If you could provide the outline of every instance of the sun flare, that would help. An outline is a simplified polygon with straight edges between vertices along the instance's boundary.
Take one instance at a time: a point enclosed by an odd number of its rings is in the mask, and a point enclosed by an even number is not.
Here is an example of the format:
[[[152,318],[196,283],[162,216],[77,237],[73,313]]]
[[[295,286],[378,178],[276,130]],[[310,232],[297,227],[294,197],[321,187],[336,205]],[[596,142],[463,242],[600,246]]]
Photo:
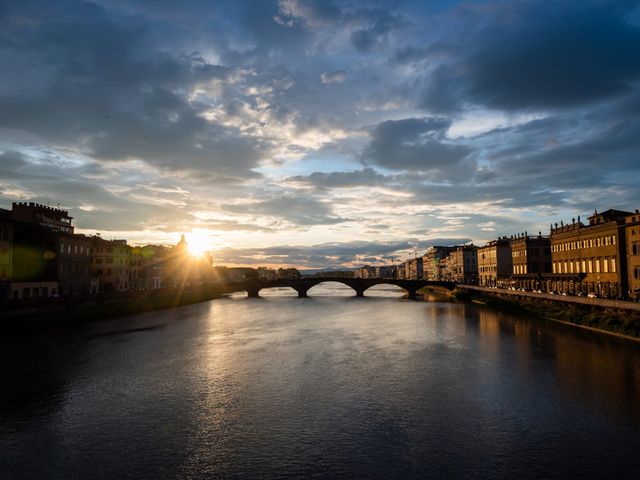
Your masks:
[[[210,239],[201,235],[193,234],[188,237],[187,241],[188,249],[189,254],[195,257],[200,257],[204,255],[207,251],[211,249],[211,243]]]

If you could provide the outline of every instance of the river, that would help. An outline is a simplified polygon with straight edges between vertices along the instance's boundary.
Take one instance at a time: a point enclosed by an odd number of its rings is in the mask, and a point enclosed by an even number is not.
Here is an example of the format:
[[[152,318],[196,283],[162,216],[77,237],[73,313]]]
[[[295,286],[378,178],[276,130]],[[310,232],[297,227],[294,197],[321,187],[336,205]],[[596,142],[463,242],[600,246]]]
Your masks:
[[[310,289],[310,298],[300,299],[287,289],[264,290],[258,300],[239,295],[199,304],[39,333],[28,337],[3,338],[0,347],[0,474],[3,479],[64,478],[405,478],[636,478],[640,469],[640,347],[636,344],[540,320],[494,311],[482,306],[431,299],[407,301],[395,287],[377,286],[358,299],[348,287],[330,283]]]

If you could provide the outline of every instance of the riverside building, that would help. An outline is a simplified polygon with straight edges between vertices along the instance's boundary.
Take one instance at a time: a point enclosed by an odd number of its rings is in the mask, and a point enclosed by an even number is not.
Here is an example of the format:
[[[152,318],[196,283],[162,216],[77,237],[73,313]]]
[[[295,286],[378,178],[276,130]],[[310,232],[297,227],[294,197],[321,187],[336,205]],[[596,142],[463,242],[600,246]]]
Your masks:
[[[10,222],[2,221],[0,218],[0,300],[8,298],[10,290],[10,283],[12,276],[13,239],[13,226]]]
[[[446,268],[445,280],[461,283],[473,285],[478,283],[478,247],[471,245],[457,246],[449,255],[445,262]]]
[[[422,258],[423,264],[424,280],[439,281],[444,280],[446,273],[445,259],[449,256],[451,252],[455,251],[457,247],[443,246],[431,246],[426,252]]]
[[[627,270],[628,296],[636,300],[640,300],[640,211],[635,209],[635,212],[625,218],[626,253],[627,261]]]
[[[626,295],[628,282],[626,265],[627,261],[625,238],[625,222],[626,218],[635,216],[630,212],[611,209],[601,213],[596,212],[588,218],[589,224],[585,225],[578,219],[572,219],[572,223],[551,226],[551,235],[552,275],[546,280],[546,289],[571,294],[583,294],[594,293],[605,298],[618,298]]]
[[[132,250],[125,240],[107,240],[96,236],[91,239],[91,275],[95,280],[92,284],[92,293],[106,293],[127,291],[134,288],[136,284],[133,280]]]
[[[479,248],[477,253],[478,259],[478,274],[480,286],[493,287],[503,287],[507,285],[512,273],[512,260],[511,247],[509,241],[505,236],[496,240],[491,241],[484,246]]]
[[[547,236],[542,236],[541,232],[536,236],[530,236],[525,232],[510,239],[512,259],[512,286],[529,290],[536,290],[542,287],[543,275],[551,274],[551,239]]]

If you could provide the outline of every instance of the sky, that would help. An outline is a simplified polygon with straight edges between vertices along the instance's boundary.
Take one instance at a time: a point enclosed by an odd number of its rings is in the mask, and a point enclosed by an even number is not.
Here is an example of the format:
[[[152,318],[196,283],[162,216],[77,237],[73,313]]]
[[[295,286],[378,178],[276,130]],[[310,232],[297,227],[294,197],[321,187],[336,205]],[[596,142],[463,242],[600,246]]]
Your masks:
[[[9,208],[12,201],[34,201],[68,209],[79,232],[126,239],[133,244],[175,244],[181,236],[210,245],[216,264],[341,268],[394,262],[437,244],[483,243],[498,236],[549,231],[549,224],[611,208],[633,210],[640,207],[640,1],[459,1],[182,0],[39,1],[0,1],[0,207]]]

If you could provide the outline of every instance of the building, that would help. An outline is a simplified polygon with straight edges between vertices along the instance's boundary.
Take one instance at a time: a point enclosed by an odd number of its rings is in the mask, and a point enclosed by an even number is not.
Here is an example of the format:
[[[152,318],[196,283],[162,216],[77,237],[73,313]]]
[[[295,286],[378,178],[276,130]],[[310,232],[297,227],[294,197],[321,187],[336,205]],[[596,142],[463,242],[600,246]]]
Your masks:
[[[127,244],[126,240],[108,240],[96,236],[91,238],[91,277],[95,279],[92,284],[92,293],[104,293],[121,292],[131,290],[136,286],[133,273],[134,267],[132,264],[132,248]]]
[[[479,248],[477,252],[478,264],[478,277],[480,286],[491,287],[506,287],[512,272],[512,260],[511,247],[509,241],[505,236],[499,239],[494,240]]]
[[[404,262],[396,266],[396,278],[402,280],[407,279],[406,275],[407,271],[406,266],[406,262]]]
[[[58,295],[74,295],[87,294],[91,293],[91,238],[86,236],[63,232],[54,232],[56,240],[57,251],[56,260],[57,258],[58,281]]]
[[[162,288],[165,277],[165,269],[166,271],[165,261],[169,254],[170,249],[162,245],[148,245],[140,247],[133,247],[131,254],[133,289],[138,290],[150,290]]]
[[[279,268],[277,271],[277,276],[276,274],[277,279],[298,279],[302,278],[302,276],[299,270],[295,268]]]
[[[355,278],[361,278],[365,279],[370,278],[374,278],[376,273],[375,271],[375,267],[370,266],[366,265],[355,270],[355,275],[354,273]]]
[[[432,281],[441,281],[445,279],[446,273],[446,265],[444,261],[457,247],[441,246],[431,246],[426,252],[422,258],[423,262],[424,279]]]
[[[375,268],[375,278],[384,279],[393,279],[397,278],[397,266],[379,266]]]
[[[72,224],[73,217],[68,216],[68,211],[57,208],[31,202],[12,202],[11,217],[15,220],[25,222],[38,224],[51,231],[71,234],[75,233]]]
[[[4,224],[10,223],[13,231],[11,257],[11,280],[8,290],[11,299],[36,298],[52,296],[86,294],[90,292],[90,241],[88,237],[74,234],[72,219],[65,210],[31,203],[13,203],[11,211],[4,210],[0,212]]]
[[[628,292],[628,280],[626,270],[625,220],[633,213],[611,209],[599,214],[596,210],[588,219],[590,224],[585,225],[578,219],[566,224],[562,222],[551,227],[551,241],[552,273],[546,281],[546,289],[570,294],[587,293],[593,292],[601,297],[614,298],[626,296]]]
[[[0,216],[0,300],[7,299],[10,295],[10,284],[12,277],[13,247],[13,224],[9,221],[3,221]]]
[[[448,256],[444,261],[439,261],[445,265],[445,271],[443,275],[445,280],[460,283],[474,285],[478,283],[478,247],[471,245],[457,246]]]
[[[418,257],[416,258],[407,260],[405,263],[405,279],[410,280],[422,280],[424,275],[423,266],[423,257]]]
[[[537,290],[542,287],[543,275],[551,274],[551,239],[547,236],[542,236],[541,232],[536,236],[530,236],[525,232],[511,238],[510,242],[511,246],[513,268],[512,275],[512,286],[529,290]]]
[[[625,236],[626,240],[627,270],[627,277],[628,297],[636,300],[640,300],[640,211],[636,209],[634,213],[625,218]]]

